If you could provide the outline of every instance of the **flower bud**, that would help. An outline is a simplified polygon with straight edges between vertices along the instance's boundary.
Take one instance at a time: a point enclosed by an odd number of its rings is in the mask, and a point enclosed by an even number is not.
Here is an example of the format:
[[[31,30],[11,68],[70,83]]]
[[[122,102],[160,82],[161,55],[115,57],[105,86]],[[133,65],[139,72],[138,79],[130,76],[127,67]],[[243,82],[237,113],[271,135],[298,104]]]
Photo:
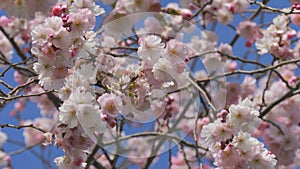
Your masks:
[[[52,8],[52,12],[53,16],[61,16],[62,12],[62,8],[59,6],[55,6]]]
[[[188,18],[192,17],[193,14],[192,14],[191,10],[187,9],[183,8],[185,9],[181,9],[180,13],[181,15],[184,19],[188,19]]]

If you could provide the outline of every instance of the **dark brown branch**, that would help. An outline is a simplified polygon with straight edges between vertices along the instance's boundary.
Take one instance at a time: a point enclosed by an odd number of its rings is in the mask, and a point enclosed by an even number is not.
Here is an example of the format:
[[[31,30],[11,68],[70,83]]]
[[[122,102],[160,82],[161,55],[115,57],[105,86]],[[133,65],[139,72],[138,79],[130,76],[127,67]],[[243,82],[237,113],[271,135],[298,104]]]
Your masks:
[[[298,94],[298,92],[294,93],[294,91],[295,91],[299,88],[300,84],[300,81],[299,81],[296,86],[297,87],[288,91],[290,92],[288,92],[284,95],[275,101],[271,104],[265,109],[260,113],[259,118],[263,118],[268,113],[276,106],[283,101],[297,94]]]
[[[263,8],[264,7],[260,6],[255,13],[254,13],[250,16],[249,21],[251,21],[255,19],[261,11]],[[231,46],[235,46],[234,45],[240,36],[241,35],[237,34],[235,36],[230,43]],[[270,0],[267,0],[263,3],[265,4]]]
[[[250,74],[250,75],[254,74],[263,73],[270,70],[274,71],[273,70],[275,69],[288,64],[297,64],[295,63],[300,62],[300,58],[292,60],[282,62],[276,65],[273,65],[259,69],[255,70],[237,70],[232,72],[228,72],[220,75],[215,75],[217,76],[210,77],[206,79],[199,80],[196,82],[204,82],[213,80],[221,77],[228,76],[236,74]]]
[[[284,9],[275,8],[265,5],[267,3],[263,3],[255,0],[256,1],[252,1],[248,0],[248,1],[251,5],[254,4],[259,5],[261,9],[267,10],[273,13],[273,14],[276,13],[281,13],[286,15],[293,14],[299,14],[299,11],[294,11],[291,7],[290,10],[282,10]]]
[[[2,26],[0,26],[0,29],[1,31],[10,42],[16,51],[19,57],[24,61],[28,58],[26,56],[16,43],[13,38],[11,38],[7,32],[6,32]]]
[[[44,133],[48,132],[38,127],[33,125],[34,124],[23,125],[19,125],[5,124],[0,124],[0,128],[6,128],[4,127],[18,129],[28,128],[32,128],[39,131],[43,133]]]
[[[204,10],[206,6],[210,5],[213,1],[214,0],[210,0],[210,1],[206,3],[195,13],[188,19],[187,20],[189,21],[196,17],[197,16]]]
[[[37,74],[32,70],[23,66],[18,66],[24,64],[31,58],[28,58],[23,61],[24,62],[17,63],[13,63],[7,60],[4,54],[0,51],[0,56],[1,54],[0,60],[3,61],[4,65],[5,64],[9,66],[0,74],[0,77],[3,77],[6,72],[11,68],[15,68],[13,69],[17,70],[23,75],[27,77],[37,76]]]

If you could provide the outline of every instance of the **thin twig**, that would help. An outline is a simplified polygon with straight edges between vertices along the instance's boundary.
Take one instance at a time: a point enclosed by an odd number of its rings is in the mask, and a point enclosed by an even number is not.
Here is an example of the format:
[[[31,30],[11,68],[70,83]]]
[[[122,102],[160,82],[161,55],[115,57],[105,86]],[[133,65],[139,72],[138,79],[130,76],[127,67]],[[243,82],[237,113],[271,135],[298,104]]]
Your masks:
[[[210,1],[206,3],[195,13],[188,19],[187,20],[189,21],[196,17],[197,16],[204,10],[206,6],[210,5],[213,1],[214,0],[210,0]]]
[[[267,116],[267,113],[280,103],[288,98],[292,97],[293,96],[298,94],[298,92],[296,92],[300,85],[300,81],[296,84],[296,88],[289,90],[289,92],[288,92],[278,99],[271,104],[265,109],[260,113],[259,118],[263,118],[266,114]]]
[[[43,133],[44,133],[48,132],[32,124],[24,125],[19,125],[5,124],[0,124],[0,128],[6,128],[4,127],[11,128],[19,129],[28,128],[32,128],[39,131]]]
[[[200,91],[203,96],[204,96],[207,101],[209,106],[214,110],[212,111],[216,111],[216,109],[211,101],[211,100],[207,94],[195,81],[188,77],[189,82],[198,90]]]
[[[145,137],[158,136],[162,136],[172,139],[181,143],[186,146],[191,147],[195,147],[194,143],[191,143],[183,139],[178,137],[171,134],[166,133],[150,132],[142,132],[144,133],[140,133],[129,135],[119,138],[119,141],[123,141],[128,140],[132,138],[141,137]],[[104,146],[111,145],[116,143],[116,141],[112,141],[104,143],[103,144]],[[208,149],[201,147],[199,144],[198,147],[203,150],[207,150]]]
[[[10,42],[16,51],[18,55],[23,61],[27,59],[26,55],[25,55],[18,45],[13,38],[10,37],[8,33],[4,30],[4,29],[0,24],[0,30]]]

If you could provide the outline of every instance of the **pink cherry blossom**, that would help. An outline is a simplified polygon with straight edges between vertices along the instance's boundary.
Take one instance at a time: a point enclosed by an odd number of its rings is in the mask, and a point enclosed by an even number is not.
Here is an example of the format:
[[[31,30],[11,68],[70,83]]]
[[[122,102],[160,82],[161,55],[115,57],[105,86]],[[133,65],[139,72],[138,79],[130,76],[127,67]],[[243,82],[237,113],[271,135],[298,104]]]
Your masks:
[[[233,19],[233,15],[227,8],[223,7],[224,8],[219,9],[217,13],[217,19],[220,23],[225,24],[229,24]]]
[[[241,13],[245,11],[249,8],[250,5],[248,1],[246,0],[235,0],[231,2],[228,8],[234,12],[237,13]]]
[[[7,137],[6,133],[5,133],[1,131],[0,132],[0,146],[2,149],[2,145],[7,141]]]
[[[6,166],[11,159],[10,160],[10,156],[5,153],[6,152],[0,151],[0,166]]]
[[[102,113],[107,114],[110,116],[116,117],[119,114],[122,101],[121,100],[118,96],[112,93],[112,94],[105,93],[100,97],[99,97],[97,101],[100,105],[102,112]]]
[[[263,35],[261,33],[255,22],[247,21],[242,21],[244,22],[240,22],[238,26],[237,33],[241,36],[245,38],[248,42],[252,43],[261,38],[262,38]]]
[[[299,20],[300,1],[292,0],[275,5],[271,2],[240,0],[182,0],[178,1],[138,0],[59,0],[55,1],[21,0],[2,0],[0,6],[4,10],[0,20],[0,105],[2,120],[0,135],[0,167],[11,169],[19,154],[29,150],[36,155],[36,147],[41,147],[42,152],[49,150],[51,143],[62,152],[50,161],[42,154],[39,158],[47,168],[71,169],[76,168],[154,168],[191,169],[209,168],[231,169],[235,168],[290,169],[299,167],[300,114],[299,67],[300,45]],[[10,131],[23,133],[24,141],[15,140]],[[8,147],[15,143],[25,146],[15,150]],[[38,114],[34,117],[30,116],[33,111]]]
[[[151,35],[149,36],[147,36],[143,39],[141,39],[139,48],[138,49],[138,54],[144,58],[145,60],[153,63],[154,62],[159,58],[162,53],[163,49],[165,45],[161,42],[161,38],[157,36]]]
[[[71,26],[71,32],[75,38],[79,36],[83,34],[82,33],[87,31],[93,29],[96,21],[95,18],[92,13],[91,10],[84,8],[85,9],[80,9],[70,15],[70,17],[68,21],[72,23]]]
[[[39,11],[42,12],[48,12],[48,10],[54,3],[53,1],[49,0],[44,1],[34,0],[19,0],[4,6],[6,9],[9,15],[15,16],[18,17],[23,17],[27,19],[30,19],[34,18],[35,14],[35,12]]]
[[[12,58],[13,50],[12,52],[12,47],[10,43],[7,38],[6,38],[2,32],[0,32],[0,50],[1,52],[7,60],[11,60]],[[3,61],[0,61],[0,69],[3,65]]]
[[[293,14],[292,13],[291,18],[292,23],[296,25],[297,26],[299,26],[300,24],[300,15],[298,14]],[[297,10],[296,9],[296,11],[297,11]]]
[[[32,128],[26,128],[23,133],[23,137],[24,135],[26,145],[30,146],[43,142],[46,138],[43,134],[42,132]],[[56,122],[51,119],[45,118],[38,118],[33,121],[34,122],[30,121],[26,121],[22,123],[25,124],[33,124],[33,125],[46,131],[52,131],[50,130],[54,127],[55,123]]]

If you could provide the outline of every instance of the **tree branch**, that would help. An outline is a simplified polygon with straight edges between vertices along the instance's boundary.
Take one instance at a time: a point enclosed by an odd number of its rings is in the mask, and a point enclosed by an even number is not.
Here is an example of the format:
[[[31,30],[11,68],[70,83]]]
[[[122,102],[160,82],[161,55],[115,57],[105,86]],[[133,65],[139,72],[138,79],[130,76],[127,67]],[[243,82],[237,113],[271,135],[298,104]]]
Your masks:
[[[16,43],[13,38],[12,39],[0,24],[0,29],[1,31],[10,42],[16,51],[19,57],[24,61],[28,58],[26,56]]]
[[[28,128],[32,128],[39,131],[43,133],[44,133],[48,132],[38,127],[33,125],[34,124],[23,125],[19,125],[5,124],[0,124],[0,128],[6,128],[4,127],[11,128],[19,129]]]

